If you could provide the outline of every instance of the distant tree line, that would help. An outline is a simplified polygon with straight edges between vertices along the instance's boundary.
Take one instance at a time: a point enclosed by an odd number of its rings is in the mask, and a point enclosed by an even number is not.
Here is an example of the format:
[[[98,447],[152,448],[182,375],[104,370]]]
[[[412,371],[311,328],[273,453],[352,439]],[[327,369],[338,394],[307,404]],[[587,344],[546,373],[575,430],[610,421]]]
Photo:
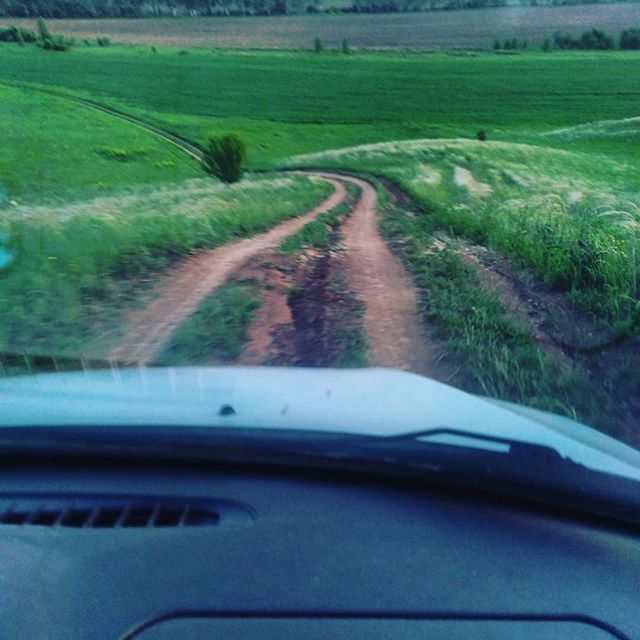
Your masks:
[[[629,29],[622,31],[617,39],[612,35],[607,33],[600,29],[594,28],[577,36],[564,32],[556,32],[552,38],[547,38],[542,42],[542,51],[561,50],[612,50],[616,49],[625,50],[640,50],[640,29]],[[506,50],[528,49],[528,44],[526,40],[519,41],[514,38],[502,41],[495,39],[493,49],[497,51]]]
[[[179,16],[228,16],[278,15],[308,13],[379,13],[442,10],[477,9],[513,5],[515,0],[344,0],[344,4],[326,6],[323,0],[0,0],[0,16],[60,18],[89,18]],[[597,3],[601,0],[516,0],[516,4],[524,6],[548,6]]]

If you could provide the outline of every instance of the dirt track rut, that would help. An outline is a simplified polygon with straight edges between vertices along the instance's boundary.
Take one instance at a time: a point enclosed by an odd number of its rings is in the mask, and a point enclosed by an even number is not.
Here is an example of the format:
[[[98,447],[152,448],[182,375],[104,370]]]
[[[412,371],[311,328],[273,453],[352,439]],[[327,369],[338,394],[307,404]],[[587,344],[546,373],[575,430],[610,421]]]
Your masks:
[[[400,261],[390,250],[379,232],[377,222],[377,192],[371,184],[362,179],[330,173],[316,172],[317,176],[351,183],[357,186],[361,193],[354,210],[343,229],[344,243],[347,255],[347,280],[350,288],[365,306],[364,326],[370,350],[369,357],[372,365],[407,370],[425,374],[429,374],[438,355],[429,348],[417,314],[417,298],[415,288],[406,274]]]

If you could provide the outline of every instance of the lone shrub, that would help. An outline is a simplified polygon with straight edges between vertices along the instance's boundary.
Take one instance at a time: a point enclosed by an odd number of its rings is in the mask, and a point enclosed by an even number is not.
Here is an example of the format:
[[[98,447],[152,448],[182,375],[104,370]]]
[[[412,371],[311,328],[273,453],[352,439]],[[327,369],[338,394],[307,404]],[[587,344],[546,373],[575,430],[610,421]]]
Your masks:
[[[314,51],[317,53],[322,53],[324,49],[324,46],[321,39],[317,36],[314,40]]]
[[[243,170],[242,166],[246,158],[246,146],[243,140],[238,136],[234,134],[230,134],[216,138],[211,138],[204,152],[203,167],[207,173],[227,183],[237,182],[240,178]]]
[[[349,45],[347,39],[345,39],[347,38],[343,39],[341,45],[341,49],[343,54],[349,54],[351,53]]]
[[[485,141],[487,138],[486,132],[484,130],[480,130],[476,132],[476,136],[477,140],[481,141]]]
[[[110,46],[111,42],[110,38],[106,36],[104,36],[96,38],[96,41],[99,47],[106,47]]]
[[[42,43],[46,42],[47,40],[52,41],[52,35],[47,26],[43,18],[38,18],[37,22],[38,38]]]

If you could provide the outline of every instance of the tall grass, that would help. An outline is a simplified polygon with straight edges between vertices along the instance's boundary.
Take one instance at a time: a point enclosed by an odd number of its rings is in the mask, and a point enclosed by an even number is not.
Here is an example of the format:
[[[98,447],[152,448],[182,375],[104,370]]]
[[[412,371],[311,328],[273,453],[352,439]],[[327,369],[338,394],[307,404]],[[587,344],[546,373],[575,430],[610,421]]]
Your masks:
[[[242,182],[227,188],[206,180],[187,182],[173,192],[169,189],[115,198],[105,198],[61,208],[19,208],[3,220],[0,226],[15,249],[17,257],[11,268],[0,274],[0,350],[58,353],[75,353],[100,329],[93,325],[130,302],[126,294],[148,276],[189,252],[218,245],[265,230],[285,219],[309,210],[327,193],[329,186],[300,176]]]
[[[486,289],[473,269],[460,260],[455,247],[433,242],[437,223],[427,211],[407,215],[388,205],[381,220],[383,232],[401,256],[413,278],[419,293],[419,311],[427,323],[435,329],[436,336],[445,342],[448,351],[461,365],[453,383],[469,391],[507,400],[580,419],[611,431],[612,426],[599,413],[600,392],[592,387],[576,372],[557,362],[534,343],[528,332],[513,321],[497,294]]]
[[[637,254],[640,241],[637,208],[633,203],[626,203],[626,210],[588,204],[569,204],[557,197],[537,197],[521,201],[510,201],[495,209],[486,209],[483,218],[486,225],[480,239],[532,266],[543,279],[556,289],[568,292],[572,299],[582,307],[592,310],[610,321],[637,314],[638,300],[637,278],[638,274]]]
[[[397,182],[427,210],[434,223],[452,233],[492,247],[531,267],[551,286],[567,293],[576,304],[597,314],[605,323],[628,323],[638,318],[638,261],[640,216],[637,203],[637,179],[626,165],[601,158],[531,146],[502,143],[439,140],[402,142],[367,146],[292,159],[295,164],[319,166],[323,164],[353,170],[362,170],[385,176]],[[457,167],[466,168],[477,181],[490,188],[490,196],[480,197],[455,183],[454,176]]]

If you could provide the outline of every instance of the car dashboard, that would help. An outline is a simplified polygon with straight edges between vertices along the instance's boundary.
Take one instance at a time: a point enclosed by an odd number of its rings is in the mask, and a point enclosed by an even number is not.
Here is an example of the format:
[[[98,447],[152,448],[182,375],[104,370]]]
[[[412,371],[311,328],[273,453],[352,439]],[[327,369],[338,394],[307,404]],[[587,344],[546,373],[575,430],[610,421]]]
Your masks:
[[[451,491],[422,482],[308,469],[135,460],[18,458],[4,461],[0,478],[1,637],[8,639],[135,639],[146,640],[230,638],[380,639],[447,638],[574,638],[579,639],[640,638],[640,535],[632,528],[472,492]]]

